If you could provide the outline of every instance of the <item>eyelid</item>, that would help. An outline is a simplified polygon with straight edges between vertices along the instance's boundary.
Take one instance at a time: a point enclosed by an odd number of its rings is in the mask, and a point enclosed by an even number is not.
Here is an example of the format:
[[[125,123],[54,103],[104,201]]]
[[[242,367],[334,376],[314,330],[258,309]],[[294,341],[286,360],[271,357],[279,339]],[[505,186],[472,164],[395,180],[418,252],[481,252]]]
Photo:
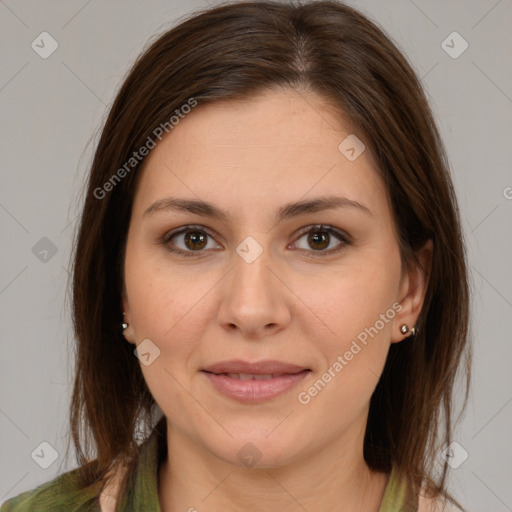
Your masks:
[[[303,227],[295,237],[291,245],[295,243],[306,234],[312,231],[324,231],[338,238],[340,243],[336,248],[327,250],[311,251],[304,249],[297,249],[302,252],[310,253],[306,255],[313,258],[320,257],[327,257],[335,254],[341,251],[344,247],[353,243],[352,238],[344,231],[330,225],[320,224],[314,224]],[[203,257],[202,253],[208,252],[204,250],[193,251],[176,248],[171,249],[168,245],[170,240],[174,237],[192,230],[203,231],[218,244],[216,238],[208,228],[202,225],[186,225],[166,233],[162,238],[161,242],[168,247],[168,251],[189,257],[187,256]]]
[[[168,241],[173,237],[188,231],[194,231],[192,230],[203,231],[211,237],[215,239],[211,231],[206,227],[202,225],[184,225],[179,228],[172,230],[168,232],[163,236],[163,240]]]
[[[314,224],[305,227],[299,231],[298,236],[297,234],[297,239],[302,237],[305,234],[315,230],[320,231],[325,231],[329,233],[329,234],[333,234],[339,237],[343,241],[347,243],[351,243],[351,238],[346,232],[342,230],[326,224]]]
[[[306,253],[306,257],[317,258],[326,258],[337,254],[343,250],[348,245],[352,245],[354,240],[344,231],[329,225],[321,224],[315,224],[304,227],[296,237],[294,242],[291,244],[294,244],[307,233],[317,231],[323,231],[335,236],[340,242],[340,244],[334,248],[327,250],[320,250],[318,251],[302,249],[297,249],[300,251]]]
[[[201,253],[207,252],[203,250],[199,251],[188,251],[178,248],[170,248],[169,245],[170,240],[176,236],[186,233],[188,231],[203,231],[218,244],[218,243],[215,237],[208,228],[202,225],[186,225],[179,228],[172,230],[168,232],[162,237],[161,241],[167,248],[170,252],[175,253],[182,255],[186,257],[190,256],[201,257]]]

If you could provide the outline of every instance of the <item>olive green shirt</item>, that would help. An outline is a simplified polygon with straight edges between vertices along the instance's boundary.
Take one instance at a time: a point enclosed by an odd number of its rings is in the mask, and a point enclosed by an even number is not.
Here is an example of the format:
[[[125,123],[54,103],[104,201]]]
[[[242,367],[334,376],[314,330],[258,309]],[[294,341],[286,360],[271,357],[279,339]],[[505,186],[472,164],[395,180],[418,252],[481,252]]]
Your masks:
[[[99,501],[100,490],[98,486],[84,490],[79,488],[75,481],[76,469],[63,474],[48,482],[32,490],[24,492],[4,503],[0,508],[0,512],[101,512]],[[141,447],[140,456],[134,474],[127,491],[116,512],[161,512],[158,494],[158,472],[160,465],[166,453],[165,438],[159,437],[154,432]],[[416,512],[418,507],[418,499],[409,495],[405,486],[398,482],[394,471],[392,470],[379,512]]]

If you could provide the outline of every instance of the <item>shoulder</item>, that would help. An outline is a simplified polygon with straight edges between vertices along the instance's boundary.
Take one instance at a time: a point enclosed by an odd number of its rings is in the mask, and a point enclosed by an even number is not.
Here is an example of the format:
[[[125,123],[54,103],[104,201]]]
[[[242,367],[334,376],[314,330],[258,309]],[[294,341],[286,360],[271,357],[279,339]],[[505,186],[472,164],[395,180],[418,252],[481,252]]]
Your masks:
[[[106,484],[99,497],[99,503],[100,509],[97,509],[101,512],[115,512],[116,510],[117,502],[119,498],[119,492],[122,480],[125,476],[128,469],[127,467],[122,466],[115,468],[108,474]]]
[[[458,508],[451,504],[440,498],[431,498],[420,495],[419,499],[417,512],[460,512]]]
[[[65,473],[31,490],[26,491],[8,500],[0,506],[0,512],[100,512],[97,497],[99,491],[98,487],[94,486],[82,489],[78,486],[76,478],[77,474],[77,469]]]

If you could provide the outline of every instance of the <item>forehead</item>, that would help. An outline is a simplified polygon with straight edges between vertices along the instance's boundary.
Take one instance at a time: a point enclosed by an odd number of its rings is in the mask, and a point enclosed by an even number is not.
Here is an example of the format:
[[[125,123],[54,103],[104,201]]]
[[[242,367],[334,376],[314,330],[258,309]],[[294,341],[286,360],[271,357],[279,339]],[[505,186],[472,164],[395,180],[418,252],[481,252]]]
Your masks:
[[[359,202],[386,208],[387,202],[384,185],[366,150],[351,162],[343,152],[347,144],[343,141],[356,142],[359,138],[350,124],[323,99],[311,93],[281,90],[266,92],[245,100],[225,101],[199,105],[181,120],[147,156],[141,173],[135,207],[146,208],[148,203],[169,195],[203,199],[240,210],[245,206],[263,206],[267,209],[272,203],[277,208],[280,204],[312,196],[327,195],[338,193]],[[236,205],[230,199],[237,199]]]

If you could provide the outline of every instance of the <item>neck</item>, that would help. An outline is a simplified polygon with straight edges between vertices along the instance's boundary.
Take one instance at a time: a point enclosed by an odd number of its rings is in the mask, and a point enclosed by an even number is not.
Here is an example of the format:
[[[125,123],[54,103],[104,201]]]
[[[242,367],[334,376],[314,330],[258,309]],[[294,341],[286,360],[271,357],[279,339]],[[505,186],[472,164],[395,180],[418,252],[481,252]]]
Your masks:
[[[354,443],[355,439],[345,439],[322,450],[315,450],[284,466],[265,468],[244,468],[220,459],[173,428],[168,421],[167,430],[168,454],[160,468],[159,477],[159,495],[162,512],[195,511],[206,509],[210,512],[219,512],[227,510],[249,512],[275,510],[286,512],[301,510],[312,512],[330,510],[349,512],[364,510],[368,512],[378,512],[388,479],[388,474],[371,472],[363,458],[362,434],[359,443]]]

